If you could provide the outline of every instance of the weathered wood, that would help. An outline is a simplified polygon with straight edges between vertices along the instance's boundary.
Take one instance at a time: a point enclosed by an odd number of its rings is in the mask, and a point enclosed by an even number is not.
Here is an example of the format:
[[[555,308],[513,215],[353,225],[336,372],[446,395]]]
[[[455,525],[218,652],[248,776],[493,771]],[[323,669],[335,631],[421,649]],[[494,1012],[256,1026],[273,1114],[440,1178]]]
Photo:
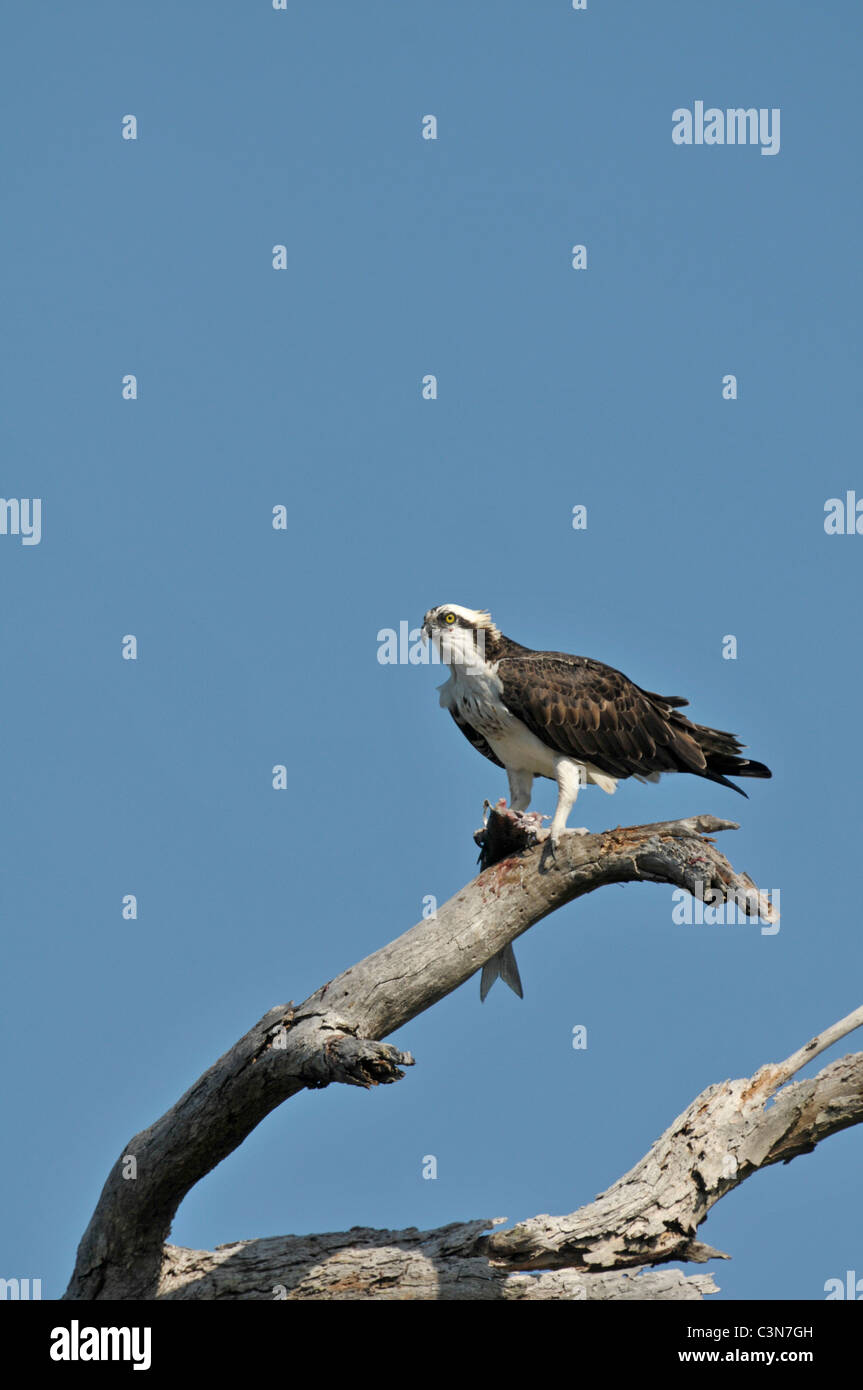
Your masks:
[[[320,988],[301,1005],[275,1007],[206,1072],[162,1118],[131,1140],[112,1170],[79,1249],[67,1299],[149,1298],[155,1295],[171,1221],[185,1193],[233,1150],[270,1111],[300,1090],[340,1082],[367,1086],[399,1080],[411,1056],[380,1041],[463,983],[490,957],[555,909],[608,883],[661,881],[693,891],[697,883],[728,896],[757,891],[748,876],[737,874],[706,836],[734,825],[707,815],[681,821],[614,829],[595,835],[565,837],[553,858],[528,827],[497,826],[524,847],[491,866],[427,919]],[[136,1177],[127,1176],[130,1156],[135,1159]],[[505,823],[508,814],[498,810],[491,815]]]
[[[717,1290],[710,1274],[687,1276],[670,1269],[633,1275],[626,1273],[579,1274],[565,1269],[531,1274],[507,1272],[477,1252],[478,1240],[492,1223],[479,1221],[452,1225],[433,1231],[379,1231],[357,1228],[347,1232],[253,1240],[218,1247],[210,1253],[167,1245],[158,1295],[159,1299],[191,1301],[232,1300],[436,1301],[443,1300],[495,1301],[500,1300],[696,1300]]]
[[[750,1079],[722,1082],[701,1093],[634,1168],[588,1206],[564,1218],[538,1216],[508,1231],[491,1234],[483,1247],[491,1259],[507,1268],[544,1269],[563,1267],[584,1270],[619,1269],[674,1260],[701,1262],[724,1255],[696,1240],[697,1228],[719,1199],[759,1169],[811,1152],[817,1143],[832,1134],[863,1121],[863,1052],[843,1057],[825,1068],[816,1078],[788,1085],[766,1109],[777,1087],[769,1082],[769,1066]]]
[[[813,1079],[788,1085],[775,1096],[783,1066],[765,1065],[754,1077],[710,1086],[674,1122],[639,1163],[592,1203],[565,1217],[538,1216],[507,1231],[487,1233],[498,1222],[474,1221],[427,1231],[380,1231],[357,1228],[342,1233],[241,1242],[206,1252],[167,1246],[157,1296],[172,1299],[544,1299],[696,1299],[717,1290],[712,1278],[659,1270],[628,1279],[623,1270],[675,1260],[697,1262],[727,1257],[697,1240],[696,1231],[720,1197],[760,1169],[811,1151],[821,1139],[863,1120],[863,1053],[835,1060]],[[863,1009],[827,1032],[861,1025]],[[529,1279],[514,1271],[536,1271]]]

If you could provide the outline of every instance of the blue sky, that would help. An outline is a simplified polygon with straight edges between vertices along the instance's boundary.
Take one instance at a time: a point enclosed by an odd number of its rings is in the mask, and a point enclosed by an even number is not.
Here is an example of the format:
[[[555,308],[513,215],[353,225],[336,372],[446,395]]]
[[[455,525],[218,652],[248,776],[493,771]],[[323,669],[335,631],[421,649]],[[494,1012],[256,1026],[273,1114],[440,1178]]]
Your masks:
[[[0,381],[4,498],[42,498],[42,543],[0,535],[3,744],[2,902],[7,1140],[3,1147],[5,1277],[42,1277],[45,1297],[60,1296],[107,1171],[123,1148],[271,1006],[309,992],[419,919],[425,894],[445,900],[473,876],[482,799],[506,794],[505,775],[472,751],[437,705],[440,668],[379,664],[377,633],[444,601],[487,607],[513,639],[604,659],[647,688],[689,697],[694,719],[737,732],[775,774],[743,798],[689,776],[584,793],[574,822],[595,828],[708,812],[742,822],[721,847],[764,888],[781,890],[782,930],[675,926],[667,887],[608,888],[553,915],[517,943],[525,1001],[498,986],[481,1008],[476,978],[395,1037],[418,1061],[397,1087],[302,1094],[276,1112],[182,1204],[171,1240],[199,1248],[260,1235],[570,1212],[622,1175],[703,1087],[782,1058],[862,1001],[858,911],[862,536],[826,536],[824,502],[863,485],[859,460],[860,186],[855,160],[861,12],[788,0],[635,3],[412,5],[206,0],[124,7],[105,3],[11,7],[1,57],[7,169],[2,302],[12,348]],[[826,1280],[863,1267],[858,1191],[863,1134],[849,1130],[787,1167],[756,1175],[715,1207],[700,1237],[734,1257],[712,1267],[726,1297],[821,1299]],[[695,103],[781,109],[781,151],[672,144],[672,110]],[[537,782],[534,807],[551,813],[554,787]],[[288,766],[289,791],[272,790],[271,768]],[[588,246],[588,269],[570,268],[573,244]],[[138,376],[138,400],[120,398],[124,374]],[[121,660],[121,639],[136,634],[138,661]],[[125,893],[138,895],[138,920],[122,920]],[[738,400],[721,399],[724,374],[737,375]],[[438,117],[438,140],[420,138],[424,115]],[[422,1180],[423,1155],[438,1157],[438,1179]],[[738,660],[722,660],[724,635],[738,637]],[[438,399],[421,399],[425,374],[437,375]],[[287,246],[287,270],[272,270],[273,245]],[[575,504],[588,506],[587,530],[570,526]],[[570,1046],[575,1024],[588,1027],[586,1051]],[[120,139],[129,112],[139,139]]]

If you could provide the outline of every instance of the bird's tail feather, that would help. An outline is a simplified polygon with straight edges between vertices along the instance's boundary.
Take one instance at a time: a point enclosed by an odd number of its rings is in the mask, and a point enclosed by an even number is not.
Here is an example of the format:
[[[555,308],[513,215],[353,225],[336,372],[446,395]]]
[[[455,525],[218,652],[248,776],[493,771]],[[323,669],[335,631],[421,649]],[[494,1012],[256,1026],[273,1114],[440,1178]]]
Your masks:
[[[502,979],[519,998],[523,998],[523,988],[512,945],[508,944],[504,949],[486,962],[482,969],[480,992],[482,1002],[484,1002],[491,987],[498,978]]]
[[[766,765],[760,762],[730,755],[720,755],[708,753],[706,769],[702,775],[708,779],[730,788],[747,798],[747,793],[723,774],[731,774],[738,777],[771,778],[773,773]]]
[[[729,776],[745,778],[771,778],[772,772],[764,763],[743,756],[743,746],[735,735],[706,726],[695,724],[690,726],[691,735],[695,740],[706,763],[699,775],[734,790],[744,797],[748,794],[730,780]]]
[[[713,754],[707,754],[707,766],[709,771],[720,774],[729,774],[742,777],[769,778],[773,775],[771,771],[765,764],[754,760],[730,756],[723,757]]]

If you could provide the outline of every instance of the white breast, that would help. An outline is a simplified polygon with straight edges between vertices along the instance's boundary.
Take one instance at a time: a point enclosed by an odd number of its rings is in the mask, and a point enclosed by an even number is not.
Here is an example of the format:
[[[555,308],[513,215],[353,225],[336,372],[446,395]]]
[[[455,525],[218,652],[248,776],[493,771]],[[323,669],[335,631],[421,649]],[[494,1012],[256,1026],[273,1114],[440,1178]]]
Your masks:
[[[440,703],[444,708],[452,709],[484,735],[500,730],[513,718],[502,702],[502,683],[497,673],[497,665],[483,664],[470,667],[460,665],[452,667],[450,677],[446,683],[440,687]]]
[[[502,684],[497,673],[497,665],[484,664],[478,667],[455,666],[448,681],[439,688],[441,706],[454,711],[484,737],[505,768],[553,778],[560,755],[545,745],[515,716],[503,705]]]
[[[472,667],[461,665],[451,667],[451,677],[439,688],[440,706],[454,711],[482,735],[507,771],[522,772],[557,780],[562,764],[574,769],[583,769],[579,780],[596,784],[606,793],[614,793],[618,779],[601,772],[591,764],[561,754],[546,745],[505,707],[502,696],[502,683],[497,673],[497,664],[483,664]]]

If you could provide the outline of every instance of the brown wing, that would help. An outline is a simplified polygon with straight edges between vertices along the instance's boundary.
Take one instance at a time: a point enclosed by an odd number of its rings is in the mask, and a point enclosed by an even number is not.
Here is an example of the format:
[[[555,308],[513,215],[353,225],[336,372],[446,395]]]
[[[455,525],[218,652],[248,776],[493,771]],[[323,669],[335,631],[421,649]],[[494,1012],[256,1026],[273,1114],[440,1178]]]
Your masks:
[[[503,684],[503,703],[541,740],[563,754],[594,764],[601,772],[620,778],[681,770],[709,776],[705,755],[698,743],[698,727],[676,711],[688,702],[678,697],[665,697],[640,689],[622,673],[596,660],[559,653],[504,656],[497,669]]]

